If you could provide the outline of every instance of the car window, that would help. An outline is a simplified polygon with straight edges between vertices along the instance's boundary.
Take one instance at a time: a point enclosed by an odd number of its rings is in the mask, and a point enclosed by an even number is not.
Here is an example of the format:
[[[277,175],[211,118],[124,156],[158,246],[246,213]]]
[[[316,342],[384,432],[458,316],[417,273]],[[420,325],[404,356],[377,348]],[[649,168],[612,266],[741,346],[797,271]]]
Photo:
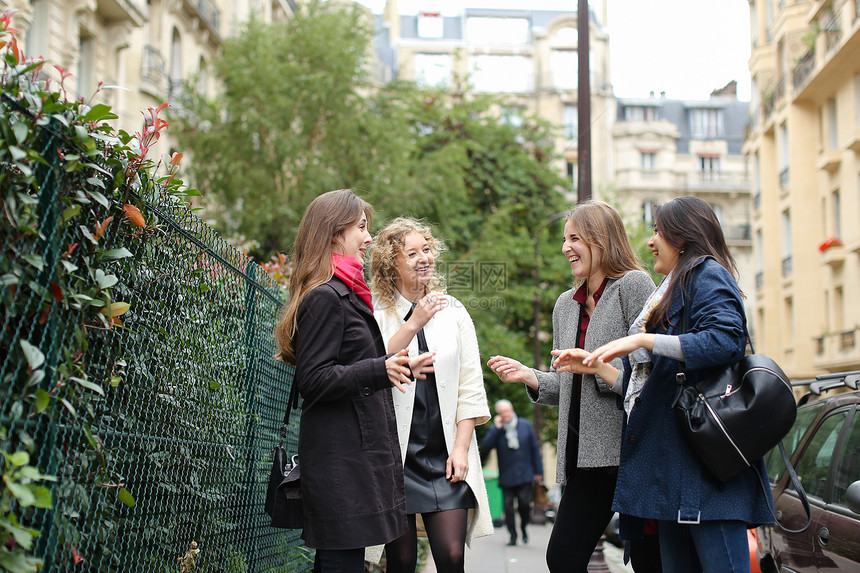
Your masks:
[[[855,413],[852,420],[848,435],[841,452],[840,458],[835,480],[833,494],[833,503],[846,506],[846,491],[849,485],[860,479],[860,414]]]
[[[816,429],[796,465],[796,471],[808,496],[823,499],[825,494],[826,480],[831,458],[841,429],[847,417],[848,412],[844,410],[835,413],[824,419]]]
[[[788,434],[783,439],[783,443],[787,453],[791,456],[809,427],[817,417],[821,411],[824,405],[824,401],[819,401],[799,407],[797,413],[796,420]],[[766,457],[768,477],[772,483],[776,483],[779,479],[785,469],[785,464],[777,446]]]

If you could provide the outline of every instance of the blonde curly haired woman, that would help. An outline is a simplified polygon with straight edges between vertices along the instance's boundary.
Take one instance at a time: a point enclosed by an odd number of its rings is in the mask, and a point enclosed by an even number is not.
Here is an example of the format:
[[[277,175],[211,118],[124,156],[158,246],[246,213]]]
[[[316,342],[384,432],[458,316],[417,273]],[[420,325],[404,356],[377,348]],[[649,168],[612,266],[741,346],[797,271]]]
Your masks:
[[[420,514],[429,541],[434,562],[439,573],[464,571],[465,544],[474,538],[492,533],[492,524],[474,428],[490,418],[475,330],[469,314],[461,302],[444,292],[441,278],[436,269],[436,258],[444,249],[443,243],[433,237],[430,227],[411,218],[397,218],[376,235],[370,256],[371,282],[376,317],[389,353],[408,348],[412,356],[429,351],[435,353],[435,365],[413,373],[418,381],[408,387],[406,393],[393,392],[398,435],[404,466],[409,532],[385,546],[388,573],[414,572],[416,567],[418,518]]]

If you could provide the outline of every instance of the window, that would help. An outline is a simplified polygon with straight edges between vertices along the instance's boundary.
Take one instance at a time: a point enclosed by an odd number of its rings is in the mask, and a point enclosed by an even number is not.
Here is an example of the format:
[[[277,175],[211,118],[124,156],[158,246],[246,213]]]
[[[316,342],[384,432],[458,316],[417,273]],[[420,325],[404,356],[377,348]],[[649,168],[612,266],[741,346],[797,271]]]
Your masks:
[[[567,171],[568,180],[570,183],[570,191],[574,193],[578,193],[578,166],[577,162],[568,160],[566,165]]]
[[[846,439],[839,458],[833,489],[832,502],[847,507],[846,493],[847,487],[860,478],[860,415],[855,413]]]
[[[624,121],[644,121],[649,122],[657,120],[657,108],[653,106],[625,106],[624,111]]]
[[[784,300],[784,324],[787,326],[782,330],[783,342],[782,340],[784,348],[793,348],[795,340],[794,333],[794,322],[793,301],[793,297],[786,297]]]
[[[720,156],[700,155],[697,160],[697,164],[701,182],[718,181],[720,172]]]
[[[519,127],[523,125],[522,114],[522,108],[518,107],[506,107],[502,109],[501,117],[502,123],[510,126]]]
[[[51,4],[50,0],[33,0],[32,3],[33,12],[31,25],[26,32],[25,43],[26,55],[29,57],[40,57],[48,58],[48,42],[51,11]]]
[[[171,96],[180,89],[183,75],[182,70],[182,52],[181,37],[178,29],[174,28],[172,37],[170,61],[169,81]]]
[[[837,110],[835,98],[830,98],[827,103],[827,123],[828,149],[835,150],[839,148],[838,139]]]
[[[198,92],[203,95],[206,95],[208,92],[208,67],[207,63],[203,57],[200,58],[198,77]]]
[[[451,54],[416,53],[414,57],[413,62],[415,73],[415,79],[416,83],[422,86],[435,87],[445,87],[450,84],[453,62],[453,58]]]
[[[656,203],[648,201],[643,203],[643,221],[646,227],[652,227],[655,221],[654,215],[656,208]]]
[[[833,237],[840,238],[842,237],[841,212],[841,199],[839,189],[833,191],[832,196],[832,205],[833,227]]]
[[[709,139],[722,137],[724,132],[724,115],[723,110],[719,109],[699,108],[697,109],[691,109],[689,115],[691,137],[694,139]]]
[[[725,225],[724,224],[724,213],[722,205],[715,204],[711,203],[709,205],[713,211],[717,219],[721,226]]]
[[[781,123],[778,128],[777,141],[778,164],[779,172],[779,181],[780,189],[787,189],[789,182],[789,160],[788,137],[788,131],[786,123]]]
[[[756,276],[763,272],[764,267],[763,246],[763,240],[761,231],[759,230],[755,232],[754,239],[755,267]]]
[[[77,81],[77,90],[79,98],[84,98],[88,100],[94,95],[95,85],[95,39],[91,36],[87,36],[81,35],[79,42],[79,48],[77,72],[78,76]]]
[[[798,408],[796,420],[788,434],[783,439],[783,444],[790,457],[811,425],[816,419],[824,406],[824,402],[814,402],[809,405]],[[778,481],[782,471],[786,469],[778,448],[774,448],[768,455],[767,462],[767,473],[772,484]]]
[[[761,165],[759,152],[757,151],[754,156],[754,206],[757,210],[761,205],[761,194],[762,190],[761,185]]]
[[[826,494],[825,484],[835,446],[838,438],[847,416],[847,411],[840,411],[826,418],[818,427],[796,465],[796,470],[801,482],[809,497],[823,499]],[[792,483],[787,487],[793,489]]]
[[[641,163],[643,171],[655,171],[657,168],[657,153],[654,151],[641,151]]]
[[[792,269],[792,248],[791,225],[791,221],[790,212],[787,210],[782,212],[781,221],[782,245],[782,253],[783,257],[782,264],[782,272],[783,276],[790,276]]]
[[[574,90],[578,88],[578,52],[575,50],[561,50],[553,49],[550,55],[550,65],[552,86],[557,89]]]
[[[564,137],[568,139],[578,139],[578,107],[575,105],[567,105],[564,107],[563,128]]]
[[[438,12],[420,12],[417,17],[417,33],[420,38],[442,38],[444,33],[444,20],[442,14]]]
[[[466,25],[466,37],[469,43],[476,44],[527,44],[529,40],[529,20],[525,18],[514,18],[480,17],[472,16],[467,18]]]
[[[530,91],[533,87],[533,63],[530,57],[515,55],[494,55],[484,54],[476,56],[473,60],[471,79],[476,91],[483,92],[508,92],[518,93]]]
[[[758,5],[754,2],[750,2],[750,16],[752,39],[752,45],[757,47],[759,38],[758,21]]]
[[[855,77],[855,126],[860,128],[860,74],[856,74]],[[860,10],[860,2],[857,2],[858,8]]]

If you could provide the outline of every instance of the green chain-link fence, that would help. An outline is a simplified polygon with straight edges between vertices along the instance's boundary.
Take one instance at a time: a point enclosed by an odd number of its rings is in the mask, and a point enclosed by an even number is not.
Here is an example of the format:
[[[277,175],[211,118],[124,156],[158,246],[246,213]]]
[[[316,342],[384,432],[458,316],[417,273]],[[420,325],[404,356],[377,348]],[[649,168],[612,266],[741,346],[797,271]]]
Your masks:
[[[263,507],[271,449],[276,440],[292,382],[292,369],[274,360],[273,328],[282,302],[281,290],[260,267],[219,237],[181,201],[149,184],[147,195],[135,201],[146,220],[145,228],[132,225],[96,191],[113,173],[93,163],[84,175],[67,167],[73,154],[83,153],[65,131],[42,125],[35,128],[34,148],[44,159],[33,171],[0,160],[3,199],[0,280],[0,444],[8,461],[15,452],[30,451],[30,464],[57,481],[44,483],[52,493],[51,508],[28,502],[22,489],[12,502],[15,524],[40,532],[31,551],[44,562],[44,571],[175,572],[193,540],[198,544],[197,572],[276,572],[309,570],[308,551],[302,547],[297,533],[270,528]],[[91,277],[107,295],[99,317],[91,293],[76,292],[75,277]],[[3,120],[14,126],[33,121],[5,104]],[[294,416],[287,442],[295,448],[298,416]]]

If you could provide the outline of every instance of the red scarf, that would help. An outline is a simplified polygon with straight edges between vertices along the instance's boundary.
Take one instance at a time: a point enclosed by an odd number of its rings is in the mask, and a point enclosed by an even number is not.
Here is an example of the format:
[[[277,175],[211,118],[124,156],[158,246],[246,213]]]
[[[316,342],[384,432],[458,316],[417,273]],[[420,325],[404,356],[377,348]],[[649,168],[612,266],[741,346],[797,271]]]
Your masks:
[[[332,253],[332,264],[335,276],[340,279],[365,302],[372,312],[373,308],[370,291],[365,279],[363,271],[363,263],[357,258],[336,253]]]

